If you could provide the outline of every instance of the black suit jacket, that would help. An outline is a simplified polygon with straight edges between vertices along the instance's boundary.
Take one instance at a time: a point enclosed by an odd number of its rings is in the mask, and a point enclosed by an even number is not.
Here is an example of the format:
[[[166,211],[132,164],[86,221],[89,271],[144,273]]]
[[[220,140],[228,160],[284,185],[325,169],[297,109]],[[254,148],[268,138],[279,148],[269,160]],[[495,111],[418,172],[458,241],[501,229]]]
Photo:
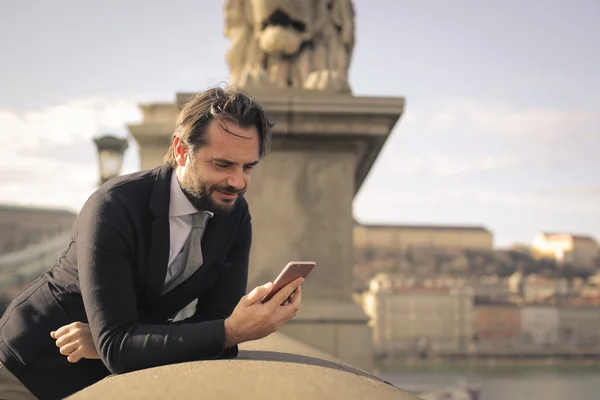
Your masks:
[[[237,347],[225,349],[224,319],[229,316],[246,290],[251,234],[251,221],[246,201],[242,198],[230,214],[217,214],[209,220],[202,240],[203,264],[190,278],[162,297],[160,293],[164,283],[170,249],[169,210],[171,168],[163,165],[153,170],[139,172],[113,179],[97,190],[83,206],[74,226],[72,240],[58,263],[20,293],[11,303],[0,321],[0,360],[35,395],[41,399],[63,398],[113,373],[117,374],[166,364],[237,356]],[[89,322],[101,360],[82,360],[77,363],[69,363],[56,346],[49,332],[74,321]],[[171,317],[195,298],[199,299],[195,314],[184,321],[170,322]]]

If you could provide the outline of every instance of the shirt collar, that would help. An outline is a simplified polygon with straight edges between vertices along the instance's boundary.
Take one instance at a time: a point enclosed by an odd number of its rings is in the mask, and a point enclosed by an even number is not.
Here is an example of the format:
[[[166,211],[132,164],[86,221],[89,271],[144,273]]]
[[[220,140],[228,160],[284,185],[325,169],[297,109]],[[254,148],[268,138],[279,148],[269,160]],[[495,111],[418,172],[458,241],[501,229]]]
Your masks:
[[[173,170],[172,175],[170,189],[170,193],[169,216],[174,217],[194,214],[198,212],[198,211],[191,203],[181,189],[179,182],[177,177],[176,170]],[[208,211],[203,212],[208,215],[209,218],[213,217],[213,213]]]

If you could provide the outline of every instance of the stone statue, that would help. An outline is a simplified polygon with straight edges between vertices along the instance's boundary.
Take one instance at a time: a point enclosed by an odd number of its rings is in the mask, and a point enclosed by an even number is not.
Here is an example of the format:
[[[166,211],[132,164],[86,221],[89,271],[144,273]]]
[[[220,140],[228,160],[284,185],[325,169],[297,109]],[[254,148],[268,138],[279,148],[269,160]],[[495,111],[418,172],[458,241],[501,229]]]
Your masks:
[[[224,9],[225,17],[225,35],[231,43],[226,56],[232,82],[241,88],[264,87],[279,88],[301,88],[309,90],[321,90],[341,92],[351,92],[348,80],[348,71],[353,53],[355,32],[354,27],[355,14],[352,0],[226,0]]]

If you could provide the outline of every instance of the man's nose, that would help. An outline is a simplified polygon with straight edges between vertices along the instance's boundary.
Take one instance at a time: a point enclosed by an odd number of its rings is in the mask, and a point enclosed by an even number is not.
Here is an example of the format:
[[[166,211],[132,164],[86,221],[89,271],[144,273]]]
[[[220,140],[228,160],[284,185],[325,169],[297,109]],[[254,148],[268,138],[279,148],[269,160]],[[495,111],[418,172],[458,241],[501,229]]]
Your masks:
[[[228,177],[228,181],[227,182],[229,186],[234,188],[237,190],[241,190],[245,188],[245,182],[244,178],[243,173],[238,173],[236,172]]]

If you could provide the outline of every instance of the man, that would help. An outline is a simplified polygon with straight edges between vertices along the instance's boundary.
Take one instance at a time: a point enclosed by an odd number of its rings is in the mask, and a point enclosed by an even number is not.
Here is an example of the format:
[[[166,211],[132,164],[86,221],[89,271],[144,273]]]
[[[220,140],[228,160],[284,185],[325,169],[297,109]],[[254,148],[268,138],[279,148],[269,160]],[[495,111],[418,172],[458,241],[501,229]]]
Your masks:
[[[251,239],[251,220],[244,194],[249,185],[252,169],[267,152],[271,123],[261,106],[245,94],[234,89],[215,88],[196,96],[185,105],[178,118],[172,142],[162,166],[113,179],[98,189],[83,206],[73,229],[72,240],[57,264],[21,292],[8,307],[0,322],[0,399],[54,399],[63,398],[102,379],[111,373],[122,373],[162,365],[197,360],[236,357],[238,343],[261,338],[273,332],[295,316],[301,301],[300,279],[290,284],[268,303],[259,302],[272,288],[271,283],[256,288],[245,297]],[[194,299],[198,299],[194,316],[174,322],[171,318]]]

